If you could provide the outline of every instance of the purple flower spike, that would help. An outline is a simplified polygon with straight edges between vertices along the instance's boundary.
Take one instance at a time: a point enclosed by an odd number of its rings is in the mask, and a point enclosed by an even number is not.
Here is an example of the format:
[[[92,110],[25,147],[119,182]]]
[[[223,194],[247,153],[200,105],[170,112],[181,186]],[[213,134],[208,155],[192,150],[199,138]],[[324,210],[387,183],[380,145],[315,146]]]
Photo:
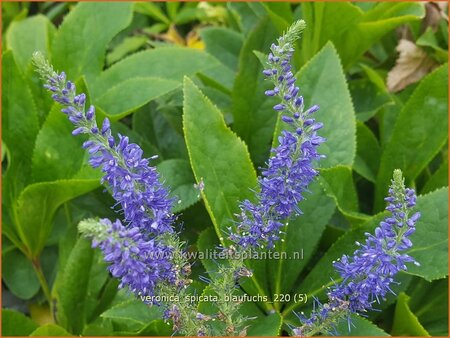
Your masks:
[[[318,174],[312,163],[324,157],[317,152],[317,147],[325,140],[315,133],[322,127],[322,123],[315,123],[307,117],[311,109],[306,112],[303,111],[303,98],[299,95],[299,88],[294,85],[296,80],[291,69],[290,63],[293,53],[293,43],[304,26],[304,21],[297,21],[288,31],[285,35],[278,40],[278,45],[273,44],[268,59],[268,67],[271,71],[269,78],[274,84],[274,89],[266,91],[266,96],[276,96],[282,101],[273,107],[276,112],[283,111],[281,120],[289,125],[295,132],[284,130],[279,138],[279,146],[272,150],[272,155],[268,162],[267,168],[262,171],[262,175],[259,179],[260,191],[257,195],[257,203],[253,203],[247,200],[241,203],[236,230],[230,228],[230,238],[239,245],[243,247],[258,246],[262,247],[266,245],[272,247],[279,238],[280,229],[291,216],[302,214],[297,204],[303,199],[309,185]],[[275,69],[277,76],[272,76]]]
[[[398,272],[407,270],[407,263],[420,264],[404,252],[414,246],[409,237],[415,230],[415,225],[421,214],[412,210],[416,202],[416,196],[414,190],[405,187],[401,171],[397,169],[394,173],[392,182],[389,192],[389,196],[385,199],[388,203],[386,210],[391,214],[383,220],[375,230],[374,234],[366,233],[366,240],[364,244],[356,242],[358,248],[351,256],[343,255],[340,259],[333,263],[336,270],[342,278],[342,282],[334,285],[328,293],[329,302],[325,304],[315,301],[310,318],[302,317],[300,319],[303,325],[293,330],[295,335],[308,336],[319,333],[330,334],[339,322],[346,318],[348,322],[350,331],[350,313],[364,313],[373,309],[373,305],[380,302],[389,293],[393,293],[391,285],[396,283],[393,279]]]

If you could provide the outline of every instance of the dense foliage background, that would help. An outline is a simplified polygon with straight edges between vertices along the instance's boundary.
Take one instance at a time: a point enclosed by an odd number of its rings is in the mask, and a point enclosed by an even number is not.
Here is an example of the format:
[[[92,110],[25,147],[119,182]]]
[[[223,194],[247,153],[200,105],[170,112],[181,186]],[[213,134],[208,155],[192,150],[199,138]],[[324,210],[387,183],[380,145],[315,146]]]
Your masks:
[[[301,205],[304,215],[289,223],[284,242],[276,249],[290,253],[303,249],[304,259],[252,262],[256,275],[242,286],[249,295],[308,294],[307,304],[292,301],[245,304],[244,314],[256,317],[248,334],[287,334],[287,324],[300,324],[292,312],[310,311],[312,296],[322,298],[335,273],[331,261],[355,250],[354,241],[362,239],[382,219],[383,200],[393,169],[402,168],[408,183],[420,194],[417,207],[422,212],[411,255],[422,264],[400,275],[396,293],[378,306],[381,311],[368,314],[367,319],[354,317],[353,335],[448,335],[448,235],[447,230],[448,208],[448,103],[448,20],[446,3],[174,3],[3,3],[2,152],[3,184],[2,247],[3,335],[171,335],[170,327],[162,321],[158,308],[150,308],[123,291],[117,291],[117,281],[110,278],[99,252],[78,236],[76,226],[81,219],[91,216],[115,218],[112,199],[99,184],[100,173],[88,167],[81,139],[72,137],[70,124],[44,90],[30,62],[32,53],[40,49],[59,71],[64,70],[97,108],[100,117],[108,116],[113,122],[113,130],[125,134],[142,146],[147,156],[160,155],[155,163],[175,195],[182,200],[176,207],[190,251],[213,247],[237,210],[238,201],[249,196],[279,130],[273,99],[263,96],[269,84],[263,80],[261,62],[270,45],[294,19],[304,18],[308,26],[294,56],[302,93],[307,103],[322,106],[316,117],[326,125],[321,133],[329,140],[320,148],[325,155],[319,180],[312,188],[312,194]],[[197,280],[212,263],[205,261],[194,264],[193,279]],[[206,186],[202,193],[193,185],[202,181]],[[207,284],[196,282],[197,293]],[[337,331],[347,335],[346,324]],[[183,85],[185,75],[194,81]],[[200,304],[203,312],[209,304]]]

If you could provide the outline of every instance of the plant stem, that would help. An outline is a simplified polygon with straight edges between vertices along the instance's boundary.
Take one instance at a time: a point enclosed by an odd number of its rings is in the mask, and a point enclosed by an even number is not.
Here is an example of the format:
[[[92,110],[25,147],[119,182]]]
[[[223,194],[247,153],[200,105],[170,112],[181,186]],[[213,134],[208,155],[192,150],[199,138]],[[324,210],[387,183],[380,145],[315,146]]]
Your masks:
[[[52,306],[50,289],[43,273],[39,259],[40,258],[33,258],[31,261],[43,291],[48,303],[49,303],[50,307]]]

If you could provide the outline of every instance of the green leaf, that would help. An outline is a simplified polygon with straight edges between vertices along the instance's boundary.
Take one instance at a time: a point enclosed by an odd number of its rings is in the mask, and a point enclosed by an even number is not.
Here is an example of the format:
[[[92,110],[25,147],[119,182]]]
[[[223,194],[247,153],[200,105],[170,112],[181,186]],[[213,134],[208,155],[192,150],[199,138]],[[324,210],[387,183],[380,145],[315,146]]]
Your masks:
[[[443,65],[432,73],[422,80],[401,111],[396,121],[391,139],[384,149],[382,156],[376,184],[376,210],[381,210],[383,203],[383,199],[387,192],[391,176],[394,169],[401,168],[408,183],[412,182],[435,156],[445,144],[448,138],[448,85],[448,65]]]
[[[73,178],[80,170],[83,164],[87,165],[85,160],[86,152],[82,147],[83,142],[86,140],[86,136],[72,136],[72,132],[74,128],[73,124],[68,120],[66,115],[62,113],[60,104],[54,104],[36,138],[33,154],[32,163],[32,174],[34,182],[51,181]],[[83,81],[76,82],[78,92],[84,92],[89,98],[89,94]],[[92,170],[92,178],[100,178],[97,171]]]
[[[337,165],[352,165],[355,156],[356,146],[356,137],[355,116],[351,99],[339,58],[333,45],[329,43],[296,74],[301,89],[301,93],[305,100],[306,106],[310,106],[316,104],[320,105],[320,110],[314,114],[315,119],[323,123],[324,127],[318,133],[327,139],[319,148],[319,152],[327,157],[319,162],[321,168],[326,168],[333,167]],[[276,135],[280,133],[281,124],[279,121]],[[329,85],[333,82],[333,86]]]
[[[272,290],[274,294],[286,294],[291,291],[298,277],[313,256],[326,225],[330,219],[335,209],[335,204],[333,200],[324,194],[323,190],[320,186],[319,182],[314,182],[308,189],[312,192],[305,195],[305,200],[300,202],[299,207],[303,214],[289,221],[284,230],[285,234],[282,237],[282,241],[276,246],[276,250],[282,254],[286,253],[287,259],[268,260],[269,274],[273,286]],[[294,258],[301,252],[300,258]],[[283,305],[281,304],[274,304],[277,306]]]
[[[356,225],[370,218],[369,216],[359,213],[358,198],[353,180],[351,167],[346,166],[337,166],[333,168],[322,169],[320,172],[320,181],[327,194],[334,199],[338,208],[345,217],[350,221],[352,225]]]
[[[200,30],[200,35],[205,45],[205,50],[232,70],[237,71],[238,67],[238,56],[243,44],[243,39],[241,35],[230,29],[219,27],[208,27]]]
[[[238,208],[238,202],[245,199],[252,198],[253,194],[249,189],[257,186],[256,176],[245,145],[226,125],[220,111],[209,101],[192,81],[186,78],[184,84],[184,103],[183,126],[192,169],[197,183],[204,181],[202,196],[219,238],[223,236],[223,232],[231,223]],[[230,171],[230,164],[234,166]]]
[[[235,214],[239,210],[238,205],[239,201],[252,198],[254,194],[250,189],[255,188],[257,184],[256,174],[252,165],[246,146],[226,125],[221,113],[187,77],[184,83],[184,104],[183,125],[185,138],[188,149],[191,166],[197,183],[203,182],[204,188],[201,194],[219,239],[224,243],[223,234],[232,223]],[[263,287],[256,283],[255,275],[258,273],[255,271],[251,280],[255,289],[251,292],[258,292],[265,295]],[[247,291],[252,285],[247,285]],[[230,164],[234,166],[230,171]]]
[[[170,25],[170,21],[157,4],[149,2],[136,2],[134,8],[136,12],[144,14],[149,16],[152,18]]]
[[[399,294],[397,304],[395,310],[394,320],[392,330],[392,334],[396,336],[404,335],[417,336],[430,336],[428,332],[422,326],[417,318],[414,314],[410,309],[408,304],[410,296],[408,296],[403,292]]]
[[[355,107],[356,117],[359,121],[366,121],[373,117],[381,108],[388,104],[392,103],[391,96],[387,93],[382,91],[378,88],[376,84],[369,80],[365,79],[357,79],[349,82],[349,87],[353,101]]]
[[[416,282],[411,284],[410,288],[408,289],[407,294],[410,295],[409,307],[429,334],[433,336],[448,336],[448,278],[430,282],[428,282],[420,278],[416,278]]]
[[[24,256],[25,255],[18,250],[13,250],[3,254],[2,255],[3,264],[2,275],[3,281],[10,291],[16,296],[22,299],[29,299],[35,295],[39,291],[40,287],[39,281],[33,268],[31,261]]]
[[[250,321],[251,325],[248,329],[247,336],[278,336],[280,333],[282,323],[282,319],[279,313],[274,313],[267,316],[258,318],[253,321]]]
[[[72,179],[70,180],[63,180],[51,182],[44,182],[31,184],[22,192],[17,202],[16,211],[17,209],[17,221],[16,226],[22,240],[27,246],[32,257],[37,257],[45,245],[47,239],[51,231],[52,221],[54,215],[58,207],[65,202],[71,199],[81,195],[98,187],[99,183],[98,179]]]
[[[178,212],[188,208],[200,199],[200,191],[194,187],[195,180],[189,163],[187,160],[177,159],[172,159],[164,161],[157,165],[157,169],[165,183],[165,184],[170,190],[170,194],[172,198],[175,198],[173,212]]]
[[[433,174],[426,183],[421,192],[422,194],[427,193],[442,187],[448,186],[448,159],[445,159],[443,163],[441,165]]]
[[[54,38],[52,46],[52,62],[56,69],[65,71],[69,79],[75,80],[81,75],[86,75],[89,80],[100,73],[103,68],[106,48],[112,38],[131,23],[133,3],[114,3],[110,4],[94,2],[92,3],[78,3],[65,18]]]
[[[55,284],[52,292],[57,301],[55,306],[57,318],[59,323],[70,330],[74,334],[80,334],[86,322],[86,315],[85,310],[86,298],[88,295],[88,290],[90,271],[93,260],[94,251],[92,250],[90,241],[83,238],[79,238],[67,261],[64,271],[60,271],[61,275]]]
[[[30,336],[73,336],[65,330],[65,329],[58,325],[54,324],[47,324],[38,328],[31,333]]]
[[[140,36],[133,36],[124,38],[119,44],[115,46],[113,50],[107,54],[106,61],[108,65],[110,65],[118,61],[123,58],[127,55],[136,51],[147,44],[148,40],[147,36],[138,35]]]
[[[381,152],[379,143],[377,139],[371,130],[364,123],[357,121],[357,152],[353,169],[359,174],[371,182],[375,183],[378,170],[379,163]]]
[[[362,336],[366,337],[373,336],[390,336],[387,333],[368,320],[362,317],[352,313],[351,318],[351,325],[350,327],[351,329],[349,333],[348,323],[346,320],[342,320],[337,326],[336,330],[337,330],[338,335],[347,336]]]
[[[410,263],[406,273],[416,275],[431,280],[447,275],[447,231],[447,189],[443,189],[418,197],[415,209],[421,211],[422,215],[416,225],[416,231],[410,238],[414,246],[407,252],[420,263],[420,268]],[[374,216],[362,225],[347,232],[336,241],[317,263],[311,271],[298,286],[297,291],[308,294],[308,298],[319,295],[323,296],[327,287],[333,284],[332,279],[340,283],[340,277],[333,268],[332,262],[339,258],[344,254],[351,255],[357,248],[355,241],[365,242],[365,232],[372,233],[382,220],[386,217],[386,213],[381,213]],[[282,313],[287,314],[302,305],[298,303],[290,303]]]
[[[421,217],[416,226],[417,230],[410,238],[414,245],[409,252],[422,266],[412,266],[408,269],[408,273],[422,277],[429,281],[436,279],[442,278],[448,275],[448,231],[447,227],[448,223],[448,188],[441,189],[420,197],[418,201],[416,209],[421,212]]]
[[[187,48],[171,47],[169,48],[158,48],[136,53],[118,62],[103,72],[89,88],[95,105],[98,105],[115,120],[127,114],[148,102],[169,92],[180,86],[184,76],[190,76],[207,69],[215,67],[219,64],[217,60],[204,52]]]
[[[20,21],[13,21],[9,27],[6,33],[7,48],[11,49],[18,65],[23,72],[26,71],[31,61],[32,54],[36,51],[41,51],[46,58],[49,53],[48,46],[49,48],[51,36],[54,34],[55,29],[52,23],[48,20],[46,16],[40,14]]]
[[[12,310],[2,308],[2,336],[27,336],[35,330],[39,325],[33,321],[28,317],[19,312]]]
[[[269,20],[266,18],[259,23],[251,32],[243,45],[239,59],[239,70],[233,87],[232,96],[232,110],[234,121],[233,128],[236,132],[248,145],[253,162],[257,165],[263,165],[269,153],[273,132],[278,114],[271,108],[276,104],[275,100],[268,98],[264,93],[271,85],[268,81],[264,81],[263,67],[258,60],[253,51],[258,50],[262,51],[267,49],[270,44],[276,39],[275,30]]]
[[[3,86],[2,101],[2,139],[8,148],[9,152],[9,159],[8,168],[4,177],[3,192],[3,197],[6,203],[10,205],[30,181],[31,177],[31,159],[34,146],[34,141],[39,129],[38,118],[35,104],[28,86],[15,63],[13,55],[11,51],[7,51],[3,56],[2,79]]]
[[[180,86],[179,82],[156,77],[136,77],[119,83],[118,85],[111,84],[110,88],[95,100],[95,104],[101,108],[110,117],[114,120],[120,119],[149,102],[164,95]]]
[[[100,315],[103,318],[107,318],[112,320],[116,327],[120,328],[120,331],[129,331],[134,332],[142,329],[149,324],[149,323],[162,317],[162,313],[161,309],[155,306],[151,306],[147,305],[138,299],[123,302],[112,307]]]

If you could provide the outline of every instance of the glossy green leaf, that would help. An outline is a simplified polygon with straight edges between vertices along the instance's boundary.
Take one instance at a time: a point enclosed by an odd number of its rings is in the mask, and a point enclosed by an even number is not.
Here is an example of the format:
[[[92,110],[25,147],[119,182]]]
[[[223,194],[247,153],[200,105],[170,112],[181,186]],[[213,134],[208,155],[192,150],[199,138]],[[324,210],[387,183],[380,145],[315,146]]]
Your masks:
[[[29,299],[35,295],[39,291],[40,287],[39,281],[33,268],[31,261],[24,256],[25,255],[18,250],[12,250],[2,255],[3,266],[2,273],[2,280],[8,288],[11,293],[22,299]]]
[[[170,21],[157,4],[150,2],[137,2],[134,7],[134,9],[136,12],[144,14],[149,16],[157,20],[165,23],[169,25]]]
[[[422,190],[421,193],[427,193],[432,191],[443,187],[448,186],[448,159],[445,159],[444,161],[428,180]]]
[[[376,209],[381,210],[383,203],[383,199],[386,194],[393,170],[397,168],[401,168],[408,183],[413,181],[446,143],[448,138],[448,66],[444,65],[439,68],[422,80],[401,111],[395,124],[391,139],[383,151],[376,186]]]
[[[171,197],[175,198],[173,212],[178,212],[187,208],[197,202],[200,198],[200,191],[194,187],[195,181],[189,162],[187,160],[177,159],[171,159],[162,162],[156,166],[166,186],[170,188],[170,193]]]
[[[346,81],[338,55],[333,45],[329,43],[317,54],[297,73],[296,77],[307,107],[317,104],[321,107],[318,112],[314,114],[314,118],[318,121],[322,122],[325,126],[317,133],[328,140],[320,146],[318,151],[327,157],[319,162],[320,167],[325,168],[333,167],[337,165],[352,165],[355,156],[356,146],[356,137],[355,116],[353,107]],[[277,129],[277,136],[281,127],[280,122]]]
[[[54,38],[52,46],[52,62],[56,69],[65,71],[69,79],[76,80],[80,75],[84,75],[90,80],[93,76],[97,76],[103,68],[106,48],[111,39],[131,22],[133,3],[102,3],[96,2],[88,3],[78,3],[65,18]]]
[[[41,51],[43,55],[48,56],[49,52],[48,50],[51,36],[54,34],[55,29],[52,23],[43,15],[36,15],[21,21],[13,21],[6,34],[7,48],[11,49],[18,64],[22,71],[25,72],[31,61],[32,54],[36,51]]]
[[[221,113],[187,77],[184,84],[184,105],[183,126],[191,164],[197,183],[203,181],[204,185],[202,195],[219,238],[223,236],[223,232],[232,222],[234,215],[238,210],[238,202],[247,198],[251,198],[253,194],[250,189],[256,187],[256,176],[245,145],[226,125]],[[230,163],[234,168],[230,171]]]
[[[2,336],[26,336],[33,332],[39,325],[33,321],[28,317],[19,312],[12,310],[2,308]]]
[[[277,114],[272,108],[277,102],[274,98],[267,98],[264,93],[271,85],[268,80],[264,82],[263,67],[258,60],[253,51],[257,50],[262,51],[266,50],[276,38],[273,26],[268,19],[264,19],[251,31],[242,48],[239,60],[239,70],[234,85],[232,93],[232,112],[234,120],[233,128],[236,132],[247,144],[252,158],[256,165],[263,165],[268,156],[275,126]]]
[[[395,310],[394,320],[392,330],[392,334],[396,336],[406,335],[415,336],[430,336],[420,323],[418,319],[410,309],[408,304],[410,296],[408,296],[403,292],[399,294],[398,299]]]
[[[41,326],[35,330],[29,335],[32,336],[47,336],[45,337],[52,336],[73,336],[65,330],[65,329],[58,325],[54,324],[47,324],[42,326]]]

